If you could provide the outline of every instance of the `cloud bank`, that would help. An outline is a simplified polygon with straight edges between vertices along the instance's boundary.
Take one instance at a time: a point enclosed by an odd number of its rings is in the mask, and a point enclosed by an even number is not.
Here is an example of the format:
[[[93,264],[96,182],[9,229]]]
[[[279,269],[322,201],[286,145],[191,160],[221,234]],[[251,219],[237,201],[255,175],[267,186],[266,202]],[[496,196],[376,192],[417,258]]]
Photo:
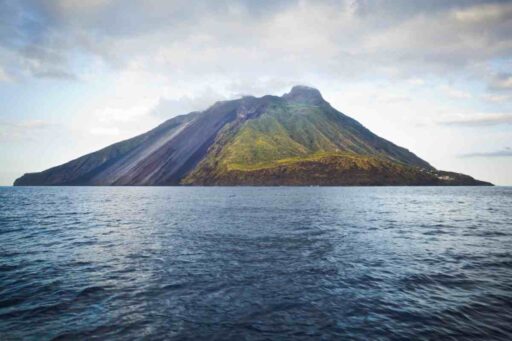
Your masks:
[[[440,122],[441,125],[449,126],[462,127],[480,127],[500,125],[505,125],[512,124],[512,113],[508,114],[478,114],[468,118],[448,121]]]
[[[462,154],[461,157],[466,158],[481,157],[485,158],[492,157],[490,158],[499,157],[512,157],[512,148],[508,147],[502,150],[486,152],[477,152],[465,154]]]
[[[11,77],[36,77],[66,79],[86,78],[87,66],[102,62],[110,67],[124,69],[141,69],[174,78],[210,79],[216,77],[238,81],[238,91],[244,92],[249,83],[267,78],[278,78],[293,81],[306,78],[308,73],[332,79],[376,76],[390,77],[447,76],[463,72],[473,77],[486,78],[490,91],[508,89],[512,86],[510,74],[499,72],[484,64],[491,59],[509,59],[512,49],[512,3],[505,1],[431,1],[427,2],[393,1],[167,1],[160,0],[140,1],[99,0],[89,1],[50,0],[3,1],[1,5],[0,53],[5,72]]]

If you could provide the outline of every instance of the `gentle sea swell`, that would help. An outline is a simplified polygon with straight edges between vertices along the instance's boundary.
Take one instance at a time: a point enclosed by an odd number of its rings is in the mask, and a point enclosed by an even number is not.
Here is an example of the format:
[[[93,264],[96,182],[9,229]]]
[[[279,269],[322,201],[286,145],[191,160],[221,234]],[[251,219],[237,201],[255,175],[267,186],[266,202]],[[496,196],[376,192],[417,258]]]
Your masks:
[[[512,339],[512,188],[437,188],[431,187],[391,188],[177,188],[0,188],[0,339],[192,339],[411,339]]]

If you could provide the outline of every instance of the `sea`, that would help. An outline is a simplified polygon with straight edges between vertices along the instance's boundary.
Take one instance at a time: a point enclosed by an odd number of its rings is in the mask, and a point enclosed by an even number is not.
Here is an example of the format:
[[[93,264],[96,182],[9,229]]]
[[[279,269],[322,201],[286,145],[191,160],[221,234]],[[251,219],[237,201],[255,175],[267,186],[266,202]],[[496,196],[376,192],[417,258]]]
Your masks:
[[[512,340],[512,187],[1,187],[0,192],[0,340],[490,340]]]

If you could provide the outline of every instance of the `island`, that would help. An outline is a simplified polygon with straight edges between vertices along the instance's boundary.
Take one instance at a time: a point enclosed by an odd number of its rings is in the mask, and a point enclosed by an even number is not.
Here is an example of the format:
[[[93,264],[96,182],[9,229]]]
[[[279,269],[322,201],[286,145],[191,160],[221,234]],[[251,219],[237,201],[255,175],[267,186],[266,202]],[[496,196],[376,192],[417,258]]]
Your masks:
[[[427,186],[493,185],[463,174],[438,170],[408,150],[374,134],[357,121],[338,111],[325,100],[317,89],[305,86],[296,86],[282,96],[244,97],[233,100],[217,102],[205,110],[174,117],[148,132],[41,172],[25,174],[15,181],[14,186],[230,186],[246,185],[253,186]]]

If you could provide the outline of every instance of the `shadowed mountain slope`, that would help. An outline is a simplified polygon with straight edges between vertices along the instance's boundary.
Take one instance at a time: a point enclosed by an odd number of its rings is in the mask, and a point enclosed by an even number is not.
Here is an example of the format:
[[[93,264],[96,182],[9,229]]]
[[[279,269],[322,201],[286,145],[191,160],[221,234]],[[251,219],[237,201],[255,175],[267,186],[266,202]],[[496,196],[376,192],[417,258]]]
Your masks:
[[[15,185],[261,185],[481,185],[488,184],[457,173],[445,173],[436,170],[428,163],[406,149],[398,146],[372,133],[358,122],[334,109],[322,97],[318,90],[302,86],[297,86],[284,96],[244,97],[237,100],[218,102],[203,112],[196,112],[171,119],[149,132],[42,172],[26,174],[16,181]]]

